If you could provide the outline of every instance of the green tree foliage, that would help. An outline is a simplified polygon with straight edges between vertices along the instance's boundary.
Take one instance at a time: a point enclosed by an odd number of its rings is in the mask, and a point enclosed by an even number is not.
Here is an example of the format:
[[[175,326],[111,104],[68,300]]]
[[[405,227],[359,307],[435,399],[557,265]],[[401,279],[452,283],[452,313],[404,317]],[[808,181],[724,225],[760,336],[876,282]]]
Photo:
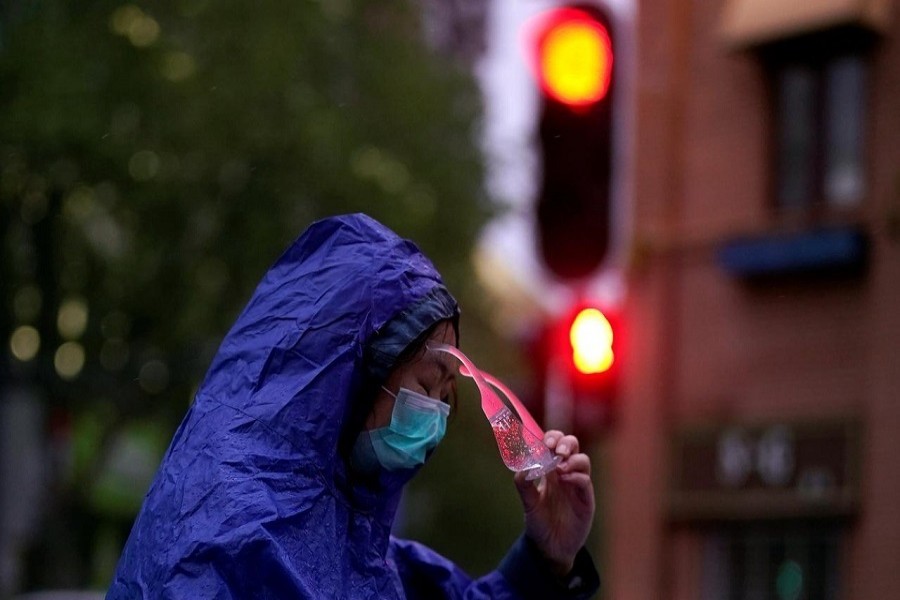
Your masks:
[[[55,485],[64,518],[46,537],[73,547],[46,552],[76,562],[88,555],[71,523],[114,502],[96,495],[110,449],[122,446],[121,435],[139,421],[160,423],[162,445],[179,420],[219,341],[268,265],[307,224],[324,215],[364,211],[420,243],[456,289],[466,294],[468,249],[485,214],[475,131],[479,107],[478,92],[464,69],[426,49],[416,9],[404,2],[169,0],[129,4],[100,0],[76,3],[47,0],[24,3],[15,22],[2,23],[0,58],[0,298],[0,332],[5,343],[15,331],[24,336],[3,361],[6,383],[40,388],[60,426],[77,437],[74,471]],[[42,583],[58,585],[83,584],[87,566],[77,564],[71,572]],[[39,351],[33,355],[35,330],[40,337]]]

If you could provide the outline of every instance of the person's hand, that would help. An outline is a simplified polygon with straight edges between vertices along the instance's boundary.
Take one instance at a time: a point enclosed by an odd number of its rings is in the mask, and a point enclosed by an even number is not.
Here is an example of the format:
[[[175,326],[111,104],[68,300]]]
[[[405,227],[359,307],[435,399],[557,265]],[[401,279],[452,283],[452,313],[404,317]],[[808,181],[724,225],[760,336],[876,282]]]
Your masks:
[[[554,573],[563,577],[571,571],[576,554],[585,543],[593,520],[595,505],[593,486],[590,475],[591,469],[590,458],[585,454],[581,454],[577,437],[553,430],[545,434],[544,441],[549,448],[563,458],[557,468],[543,477],[537,485],[525,479],[526,472],[517,473],[515,477],[516,486],[521,497],[525,515],[525,533],[549,562]]]

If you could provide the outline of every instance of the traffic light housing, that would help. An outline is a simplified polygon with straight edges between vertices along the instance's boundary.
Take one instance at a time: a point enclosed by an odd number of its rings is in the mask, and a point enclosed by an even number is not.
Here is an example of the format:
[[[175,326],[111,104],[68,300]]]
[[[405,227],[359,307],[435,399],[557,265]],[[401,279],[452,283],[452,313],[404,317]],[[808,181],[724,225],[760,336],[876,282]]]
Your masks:
[[[604,11],[593,5],[579,5],[553,9],[539,16],[533,24],[530,45],[533,55],[531,63],[540,89],[540,106],[538,132],[541,172],[536,205],[536,231],[540,255],[546,267],[560,279],[569,280],[587,277],[601,267],[610,244],[612,148],[612,96],[615,80],[614,40],[609,20]]]
[[[612,230],[613,130],[616,75],[615,39],[611,18],[596,0],[559,7],[541,13],[529,23],[526,41],[539,99],[536,128],[536,139],[540,165],[535,202],[535,240],[539,258],[546,270],[578,300],[545,323],[539,350],[532,354],[547,425],[570,431],[589,442],[611,426],[614,417],[621,341],[616,303],[596,303],[584,295],[601,272],[608,273]]]

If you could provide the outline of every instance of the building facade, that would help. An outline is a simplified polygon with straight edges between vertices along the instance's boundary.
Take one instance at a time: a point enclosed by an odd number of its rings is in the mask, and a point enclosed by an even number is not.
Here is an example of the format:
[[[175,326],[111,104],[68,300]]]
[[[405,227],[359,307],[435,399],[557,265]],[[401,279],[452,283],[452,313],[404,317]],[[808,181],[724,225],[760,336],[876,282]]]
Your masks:
[[[636,16],[633,232],[628,270],[627,329],[630,342],[623,364],[620,416],[606,443],[603,465],[605,599],[877,599],[900,595],[900,467],[900,252],[900,13],[887,1],[664,0],[640,3]]]

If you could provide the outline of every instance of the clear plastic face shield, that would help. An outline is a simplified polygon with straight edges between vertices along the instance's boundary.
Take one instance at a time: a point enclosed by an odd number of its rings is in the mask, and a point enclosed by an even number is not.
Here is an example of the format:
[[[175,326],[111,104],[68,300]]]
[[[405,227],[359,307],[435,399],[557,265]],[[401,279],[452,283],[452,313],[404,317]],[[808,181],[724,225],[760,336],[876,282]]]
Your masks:
[[[459,373],[474,380],[481,395],[481,403],[482,409],[492,428],[502,459],[507,467],[514,472],[527,471],[526,480],[534,480],[554,470],[561,460],[560,456],[554,455],[543,442],[544,432],[517,397],[500,381],[486,372],[480,370],[456,347],[440,343],[428,343],[428,349],[448,353],[458,359],[461,363]],[[505,403],[497,393],[503,394],[506,398]]]

